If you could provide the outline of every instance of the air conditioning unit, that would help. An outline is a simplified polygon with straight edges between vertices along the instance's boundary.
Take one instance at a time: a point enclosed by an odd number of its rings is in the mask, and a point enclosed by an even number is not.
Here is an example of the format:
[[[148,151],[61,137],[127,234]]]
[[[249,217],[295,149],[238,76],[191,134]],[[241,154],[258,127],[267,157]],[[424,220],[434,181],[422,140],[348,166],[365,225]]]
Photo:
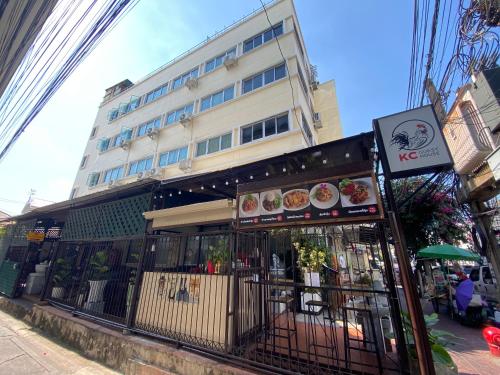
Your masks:
[[[316,112],[314,112],[313,115],[314,128],[317,129],[323,128],[322,127],[322,125],[320,113]]]
[[[139,180],[143,178],[144,176],[144,172],[139,172],[137,175],[137,179]]]
[[[146,173],[148,176],[152,176],[156,174],[157,170],[154,168],[151,169],[146,172]]]
[[[237,57],[236,57],[233,55],[228,55],[224,57],[223,63],[226,68],[229,69],[237,65],[238,61]]]
[[[192,116],[192,115],[188,113],[184,113],[180,115],[179,120],[180,123],[185,126],[189,124],[191,122]]]
[[[192,77],[191,77],[186,80],[185,84],[188,88],[189,89],[193,89],[197,87],[198,85],[198,78]]]
[[[192,159],[184,159],[186,160],[181,160],[179,163],[179,169],[185,171],[187,171],[191,169],[192,167]]]
[[[319,82],[317,81],[312,81],[311,84],[311,86],[313,90],[317,90]]]
[[[125,150],[126,150],[130,147],[131,141],[129,140],[121,140],[120,143],[120,147]]]
[[[147,130],[147,136],[152,139],[156,138],[156,137],[159,133],[159,129],[157,128],[151,128]]]
[[[112,186],[116,185],[116,180],[112,180],[108,182],[108,187],[112,187]]]

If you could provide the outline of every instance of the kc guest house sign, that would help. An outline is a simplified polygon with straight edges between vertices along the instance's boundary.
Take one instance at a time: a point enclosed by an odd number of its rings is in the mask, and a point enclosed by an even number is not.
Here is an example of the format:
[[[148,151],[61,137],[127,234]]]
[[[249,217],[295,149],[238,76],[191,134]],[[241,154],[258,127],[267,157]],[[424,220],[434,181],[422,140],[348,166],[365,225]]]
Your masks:
[[[452,167],[452,160],[446,143],[443,136],[441,128],[431,105],[422,107],[373,120],[379,149],[385,173],[391,178],[408,177],[443,170]]]

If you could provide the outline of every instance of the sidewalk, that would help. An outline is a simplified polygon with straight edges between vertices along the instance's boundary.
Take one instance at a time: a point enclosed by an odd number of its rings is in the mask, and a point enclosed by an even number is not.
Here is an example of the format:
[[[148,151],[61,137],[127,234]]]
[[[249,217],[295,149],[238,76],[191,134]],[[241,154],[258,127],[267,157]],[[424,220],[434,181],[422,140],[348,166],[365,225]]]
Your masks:
[[[12,375],[65,374],[90,375],[114,375],[118,373],[87,359],[72,351],[49,340],[38,333],[26,324],[1,311],[0,312],[0,375]]]
[[[434,328],[447,331],[462,339],[457,341],[456,344],[448,346],[447,349],[456,364],[460,375],[487,375],[500,374],[500,357],[495,357],[490,354],[488,346],[482,336],[482,328],[473,328],[464,326],[457,322],[452,320],[447,314],[439,314],[439,321]],[[432,314],[432,306],[423,306],[425,314]]]

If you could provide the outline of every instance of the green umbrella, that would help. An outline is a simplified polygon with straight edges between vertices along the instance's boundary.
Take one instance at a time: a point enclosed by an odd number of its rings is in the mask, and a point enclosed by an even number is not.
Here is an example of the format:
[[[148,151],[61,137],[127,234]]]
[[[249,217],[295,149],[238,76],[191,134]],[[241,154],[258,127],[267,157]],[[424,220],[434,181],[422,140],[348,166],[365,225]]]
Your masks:
[[[449,244],[443,244],[441,245],[435,245],[427,247],[422,249],[417,252],[417,257],[420,258],[435,259],[458,260],[465,260],[480,261],[480,256],[468,250],[456,247]]]

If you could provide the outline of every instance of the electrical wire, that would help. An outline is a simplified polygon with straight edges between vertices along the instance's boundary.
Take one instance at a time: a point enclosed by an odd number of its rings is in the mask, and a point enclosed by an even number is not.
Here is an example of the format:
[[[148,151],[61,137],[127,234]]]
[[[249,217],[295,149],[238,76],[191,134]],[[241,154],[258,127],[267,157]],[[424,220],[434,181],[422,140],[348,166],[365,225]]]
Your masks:
[[[88,0],[75,1],[67,0],[58,3],[16,71],[0,100],[0,162],[50,99],[78,66],[94,49],[105,36],[114,28],[121,18],[134,8],[139,0],[108,0],[104,1]],[[0,57],[2,49],[6,49],[3,39],[0,43]]]

